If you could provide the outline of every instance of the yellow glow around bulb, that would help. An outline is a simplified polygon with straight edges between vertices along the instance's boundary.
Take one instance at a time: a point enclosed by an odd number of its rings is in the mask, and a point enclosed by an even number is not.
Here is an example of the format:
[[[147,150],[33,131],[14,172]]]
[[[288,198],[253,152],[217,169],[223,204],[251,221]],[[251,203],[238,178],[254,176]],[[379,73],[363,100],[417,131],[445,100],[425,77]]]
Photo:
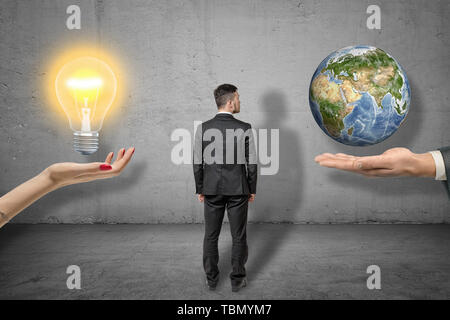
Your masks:
[[[129,81],[127,74],[126,69],[122,63],[120,55],[116,52],[109,52],[100,47],[87,43],[77,42],[79,43],[71,43],[67,46],[60,47],[49,53],[45,60],[45,65],[41,68],[46,71],[38,81],[36,85],[41,86],[46,95],[47,104],[50,109],[52,115],[62,119],[61,124],[65,124],[64,120],[67,120],[67,113],[61,106],[61,102],[55,89],[55,81],[58,75],[64,67],[66,65],[82,57],[93,57],[107,64],[116,76],[117,80],[117,89],[116,96],[107,114],[107,121],[111,120],[113,123],[117,121],[122,113],[125,109],[115,107],[122,105],[127,96]],[[89,70],[81,68],[85,72],[78,72],[65,78],[64,82],[69,78],[100,78],[103,82],[101,90],[107,85],[108,80],[103,78],[101,74],[90,72]],[[66,82],[62,84],[69,90]]]
[[[84,56],[68,62],[60,68],[55,80],[55,92],[59,103],[68,117],[69,123],[71,128],[74,132],[74,149],[84,154],[92,154],[98,150],[98,133],[102,127],[105,116],[116,98],[117,88],[117,80],[113,71],[110,66],[100,59],[89,56]]]
[[[127,89],[127,79],[125,70],[118,56],[88,43],[71,43],[67,48],[58,48],[48,59],[48,64],[45,68],[46,72],[40,82],[47,94],[48,104],[53,110],[54,114],[60,116],[64,115],[69,121],[70,128],[74,131],[74,149],[84,154],[90,154],[98,150],[99,134],[106,116],[114,122],[123,109],[115,106],[120,106],[126,97]],[[100,86],[98,80],[85,80],[97,78],[102,80]],[[78,79],[75,81],[68,81],[71,79]]]
[[[82,89],[86,90],[91,89],[97,89],[101,87],[103,83],[102,79],[100,78],[69,78],[67,81],[67,86],[73,89]]]
[[[84,56],[68,62],[59,70],[55,80],[55,89],[57,98],[61,106],[65,112],[69,120],[70,126],[73,131],[82,133],[97,132],[101,129],[104,119],[115,99],[117,90],[117,80],[115,74],[108,64],[97,58],[89,56]]]

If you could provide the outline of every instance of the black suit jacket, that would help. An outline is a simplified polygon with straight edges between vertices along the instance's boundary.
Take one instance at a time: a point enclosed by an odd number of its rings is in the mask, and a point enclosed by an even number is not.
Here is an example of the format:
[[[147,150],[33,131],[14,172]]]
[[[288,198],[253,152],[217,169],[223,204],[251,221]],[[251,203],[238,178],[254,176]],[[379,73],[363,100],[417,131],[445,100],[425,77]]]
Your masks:
[[[257,174],[256,151],[252,134],[251,125],[242,121],[236,119],[230,114],[222,113],[218,113],[214,118],[203,123],[198,128],[196,132],[194,144],[194,163],[193,167],[197,194],[212,195],[244,195],[256,193]],[[218,137],[222,136],[222,141]]]
[[[450,180],[449,182],[450,176],[450,146],[448,147],[444,147],[439,149],[443,157],[444,161],[447,179],[444,183],[448,193],[449,199],[450,197]]]

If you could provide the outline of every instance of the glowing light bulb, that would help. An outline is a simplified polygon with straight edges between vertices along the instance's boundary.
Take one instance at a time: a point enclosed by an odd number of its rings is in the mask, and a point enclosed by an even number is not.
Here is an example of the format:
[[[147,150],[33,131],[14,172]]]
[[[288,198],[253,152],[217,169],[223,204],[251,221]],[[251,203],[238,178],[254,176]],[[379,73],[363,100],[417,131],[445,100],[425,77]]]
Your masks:
[[[60,69],[56,77],[55,83],[56,95],[61,106],[67,115],[71,129],[74,131],[74,149],[79,152],[85,155],[94,153],[98,150],[99,142],[99,132],[102,127],[104,119],[116,96],[117,90],[117,80],[115,75],[111,68],[104,62],[94,57],[81,57],[66,64]]]

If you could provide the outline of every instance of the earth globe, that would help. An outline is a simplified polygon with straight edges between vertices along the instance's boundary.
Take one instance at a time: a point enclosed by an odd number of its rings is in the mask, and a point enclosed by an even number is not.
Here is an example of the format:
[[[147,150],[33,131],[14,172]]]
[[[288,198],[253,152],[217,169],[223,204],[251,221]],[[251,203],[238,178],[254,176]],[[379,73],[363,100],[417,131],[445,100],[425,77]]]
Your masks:
[[[410,88],[405,71],[393,57],[384,51],[376,47],[359,45],[343,48],[332,53],[319,64],[311,80],[309,92],[309,100],[311,111],[317,123],[324,132],[336,141],[350,146],[364,146],[376,144],[386,139],[396,132],[405,119],[409,110],[410,100]]]

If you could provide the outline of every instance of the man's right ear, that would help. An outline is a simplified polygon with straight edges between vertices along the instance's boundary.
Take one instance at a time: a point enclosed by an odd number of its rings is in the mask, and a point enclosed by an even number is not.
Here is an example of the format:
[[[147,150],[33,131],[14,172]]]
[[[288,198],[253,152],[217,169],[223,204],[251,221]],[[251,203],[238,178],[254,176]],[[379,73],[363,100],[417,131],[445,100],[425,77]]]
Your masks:
[[[229,100],[227,103],[227,106],[229,103],[229,110],[231,110],[231,113],[234,113],[235,109],[235,104],[233,100]]]

